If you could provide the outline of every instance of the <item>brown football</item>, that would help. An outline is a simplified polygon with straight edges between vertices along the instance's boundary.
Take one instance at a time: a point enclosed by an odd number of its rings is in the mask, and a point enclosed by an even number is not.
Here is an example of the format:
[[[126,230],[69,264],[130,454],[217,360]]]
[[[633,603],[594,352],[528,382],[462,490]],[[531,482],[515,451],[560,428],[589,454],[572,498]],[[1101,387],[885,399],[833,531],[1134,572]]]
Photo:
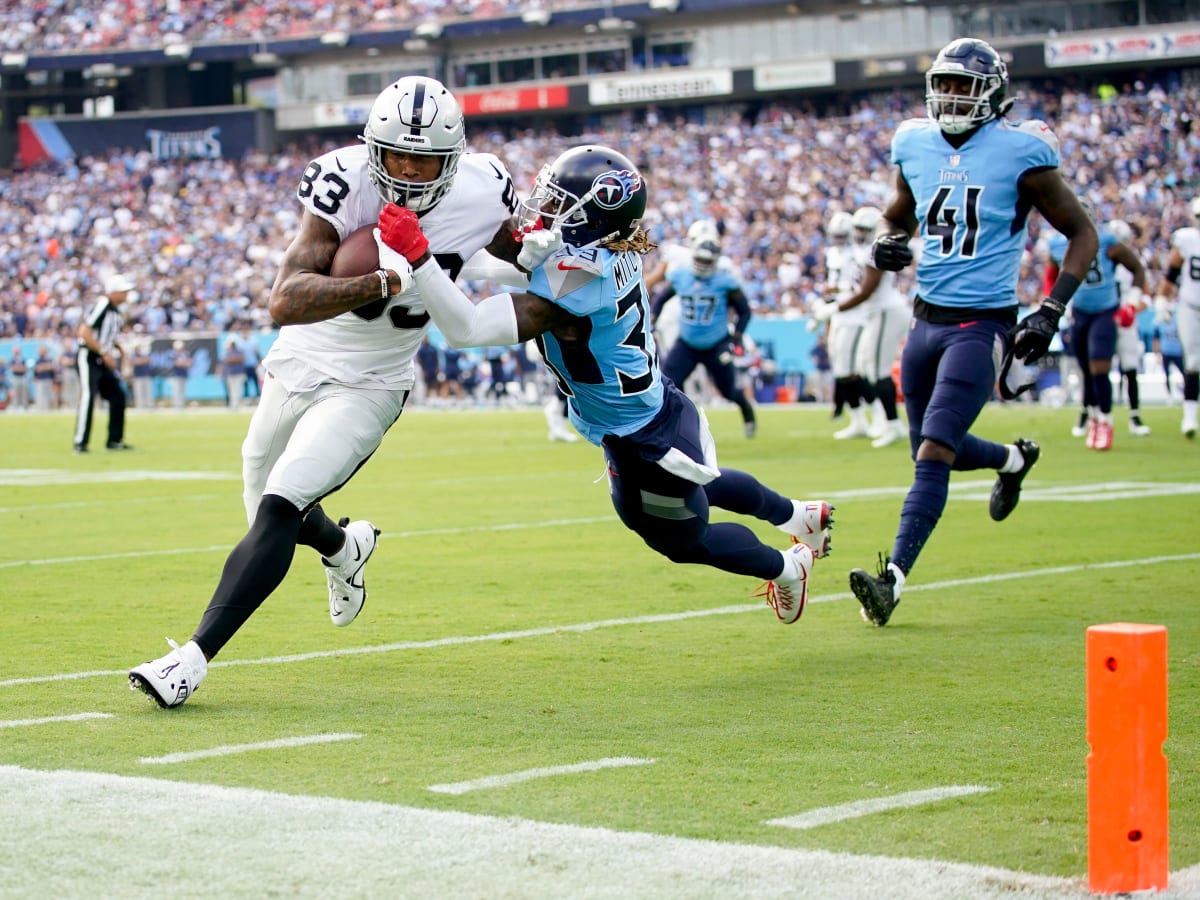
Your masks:
[[[379,268],[378,250],[373,234],[375,222],[361,227],[346,236],[339,245],[331,264],[330,273],[331,277],[347,277],[358,276],[372,272]]]

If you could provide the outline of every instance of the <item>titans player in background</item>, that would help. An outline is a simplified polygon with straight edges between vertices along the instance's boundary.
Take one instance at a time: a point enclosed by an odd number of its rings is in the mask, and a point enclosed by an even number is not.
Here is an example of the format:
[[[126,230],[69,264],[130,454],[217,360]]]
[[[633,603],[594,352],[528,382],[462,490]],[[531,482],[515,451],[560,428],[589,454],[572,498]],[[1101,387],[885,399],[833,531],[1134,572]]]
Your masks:
[[[662,373],[681,388],[698,365],[703,365],[718,392],[740,409],[746,437],[754,437],[756,422],[753,406],[738,387],[733,348],[742,344],[743,336],[751,316],[749,303],[736,276],[729,271],[717,268],[722,253],[719,242],[710,238],[704,240],[692,249],[690,266],[669,269],[666,275],[667,285],[654,299],[650,313],[653,327],[665,303],[676,295],[680,302],[679,334],[662,365]],[[731,335],[730,312],[734,316]]]
[[[677,563],[701,564],[766,581],[764,595],[781,623],[794,623],[805,607],[812,560],[828,551],[831,506],[823,501],[799,502],[776,493],[745,472],[720,468],[704,414],[669,380],[660,377],[641,257],[654,248],[640,225],[646,208],[647,186],[638,169],[626,156],[606,147],[587,145],[568,150],[541,170],[524,208],[526,221],[562,235],[563,247],[532,270],[526,292],[496,294],[474,305],[430,259],[423,220],[391,204],[380,215],[381,262],[390,268],[411,266],[426,307],[440,331],[455,347],[505,345],[533,338],[569,400],[570,422],[589,441],[604,449],[613,506],[624,524],[654,550]],[[752,530],[738,523],[709,523],[709,504],[772,523],[798,541],[782,552],[762,543]]]
[[[1146,285],[1146,268],[1134,249],[1122,241],[1108,225],[1098,228],[1099,250],[1071,303],[1070,341],[1080,369],[1083,386],[1083,403],[1088,412],[1085,444],[1090,449],[1109,450],[1113,441],[1113,388],[1110,376],[1113,357],[1117,350],[1118,325],[1117,319],[1122,302],[1116,268],[1118,264],[1133,273],[1133,281],[1123,300],[1133,309],[1140,308],[1142,295]],[[1049,258],[1047,279],[1056,279],[1060,264],[1067,247],[1067,240],[1062,234],[1053,234],[1046,245]]]
[[[945,509],[951,470],[998,470],[988,509],[993,520],[1004,520],[1017,505],[1022,481],[1039,457],[1040,447],[1030,439],[1004,445],[972,435],[970,429],[992,393],[999,374],[1015,358],[1031,364],[1045,354],[1066,308],[1096,255],[1099,242],[1092,221],[1060,174],[1058,141],[1042,121],[1007,122],[1007,68],[997,52],[983,40],[957,39],[940,50],[926,75],[927,118],[905,120],[892,138],[891,159],[897,168],[869,263],[880,270],[898,270],[913,261],[908,242],[915,234],[922,242],[913,324],[902,355],[901,375],[915,466],[913,483],[905,499],[890,558],[881,557],[877,576],[855,568],[848,578],[868,623],[885,626],[898,603],[904,582]],[[1067,240],[1057,280],[1037,310],[1017,324],[1017,284],[1029,210],[1037,209]]]

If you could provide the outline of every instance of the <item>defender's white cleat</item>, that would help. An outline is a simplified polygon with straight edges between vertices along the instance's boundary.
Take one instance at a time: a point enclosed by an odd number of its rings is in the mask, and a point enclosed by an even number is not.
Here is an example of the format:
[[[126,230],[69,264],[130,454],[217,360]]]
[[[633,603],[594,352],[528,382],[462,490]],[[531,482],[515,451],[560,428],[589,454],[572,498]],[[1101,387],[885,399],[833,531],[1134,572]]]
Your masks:
[[[784,571],[772,581],[765,581],[755,596],[764,597],[766,602],[774,611],[779,621],[784,624],[792,624],[802,615],[807,602],[807,580],[813,564],[813,552],[805,543],[796,543],[784,552],[786,558]]]
[[[777,527],[785,533],[791,535],[794,541],[808,546],[815,558],[822,558],[831,551],[831,529],[834,522],[832,515],[835,507],[825,501],[804,501],[792,500],[793,514],[790,519]]]
[[[332,623],[338,627],[344,627],[352,623],[361,611],[367,597],[363,571],[377,544],[377,538],[380,533],[370,522],[363,520],[350,522],[347,516],[337,522],[346,533],[345,558],[341,564],[333,565],[323,558],[329,591],[329,610]]]
[[[172,648],[169,653],[158,659],[141,664],[130,671],[128,677],[131,690],[141,690],[164,709],[181,705],[197,690],[207,674],[207,662],[202,651],[193,640],[181,647],[168,637],[167,641]]]

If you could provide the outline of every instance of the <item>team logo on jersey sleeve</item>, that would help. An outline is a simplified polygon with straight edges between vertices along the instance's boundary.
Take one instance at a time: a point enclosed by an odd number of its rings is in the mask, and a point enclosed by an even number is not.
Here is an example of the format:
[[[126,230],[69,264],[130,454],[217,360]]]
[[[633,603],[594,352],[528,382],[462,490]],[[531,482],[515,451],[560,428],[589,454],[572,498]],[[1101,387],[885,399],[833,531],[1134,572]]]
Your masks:
[[[597,176],[593,181],[592,191],[596,204],[605,209],[614,209],[618,208],[628,201],[641,187],[641,179],[638,173],[627,170],[611,170]]]

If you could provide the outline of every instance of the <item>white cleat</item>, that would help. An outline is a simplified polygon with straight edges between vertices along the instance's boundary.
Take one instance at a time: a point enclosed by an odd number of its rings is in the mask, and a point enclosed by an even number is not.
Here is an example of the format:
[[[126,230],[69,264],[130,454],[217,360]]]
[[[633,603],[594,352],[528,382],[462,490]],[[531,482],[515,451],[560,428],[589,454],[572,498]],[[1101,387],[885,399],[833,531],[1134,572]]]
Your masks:
[[[880,436],[873,440],[871,446],[874,448],[881,448],[886,447],[908,436],[908,431],[906,426],[898,420],[892,420],[886,424],[884,431]]]
[[[191,640],[181,648],[173,640],[167,638],[172,650],[164,656],[137,666],[130,671],[128,678],[131,690],[141,690],[164,709],[182,705],[199,687],[207,674],[207,662],[198,645]]]
[[[807,582],[813,563],[813,552],[805,543],[795,543],[785,553],[789,556],[783,573],[774,580],[765,582],[755,596],[763,596],[766,602],[774,611],[781,624],[792,624],[802,615],[807,602]]]
[[[1131,434],[1138,436],[1147,436],[1151,434],[1151,428],[1138,420],[1136,421],[1132,420],[1129,423],[1129,430]]]
[[[863,437],[869,437],[869,429],[865,424],[853,422],[845,428],[838,431],[833,434],[834,440],[842,440]]]
[[[339,565],[331,565],[324,559],[329,590],[329,610],[332,623],[338,627],[344,627],[351,624],[361,611],[367,597],[363,571],[377,544],[377,538],[380,533],[369,521],[361,520],[352,522],[343,517],[338,524],[346,532],[346,547],[349,551],[344,562]]]
[[[777,527],[785,533],[791,535],[794,541],[808,546],[815,558],[822,558],[831,551],[831,529],[834,522],[832,515],[835,507],[825,501],[804,501],[792,500],[793,514],[789,520]]]

